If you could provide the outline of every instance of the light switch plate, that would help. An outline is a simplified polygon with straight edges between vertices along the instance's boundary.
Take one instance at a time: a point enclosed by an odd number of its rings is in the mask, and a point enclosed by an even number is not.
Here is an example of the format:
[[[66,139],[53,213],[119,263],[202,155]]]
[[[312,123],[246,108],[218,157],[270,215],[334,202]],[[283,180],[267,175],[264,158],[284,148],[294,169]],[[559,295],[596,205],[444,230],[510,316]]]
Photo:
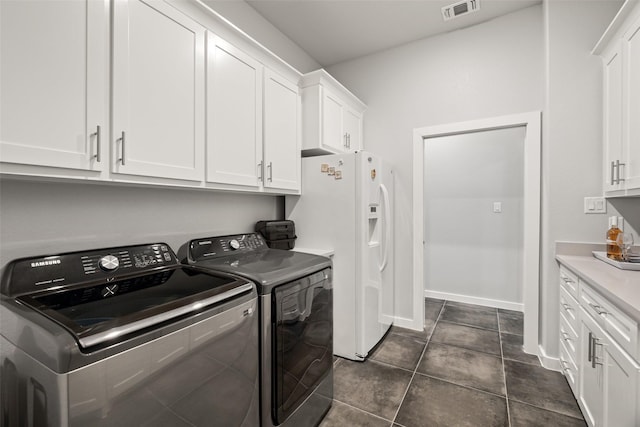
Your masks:
[[[606,214],[606,202],[604,197],[584,197],[584,214]]]

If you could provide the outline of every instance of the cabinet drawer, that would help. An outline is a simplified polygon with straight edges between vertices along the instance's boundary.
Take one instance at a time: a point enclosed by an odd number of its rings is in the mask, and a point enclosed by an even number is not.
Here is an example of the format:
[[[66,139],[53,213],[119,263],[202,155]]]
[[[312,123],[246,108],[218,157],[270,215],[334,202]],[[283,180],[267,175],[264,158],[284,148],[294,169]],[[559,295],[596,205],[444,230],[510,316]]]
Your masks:
[[[560,283],[574,298],[578,299],[578,277],[574,274],[562,266],[560,266]]]
[[[579,329],[578,309],[579,305],[578,301],[570,295],[564,286],[560,286],[560,313],[566,320],[570,324],[574,331],[578,331]]]
[[[621,347],[626,351],[635,357],[638,357],[637,347],[638,333],[638,327],[637,323],[619,310],[603,297],[583,282],[581,280],[580,287],[580,303],[584,310],[592,316],[595,320],[616,342]]]
[[[560,341],[565,347],[574,361],[578,359],[578,345],[579,347],[577,329],[571,326],[563,314],[561,312],[560,319]]]
[[[578,394],[578,370],[577,365],[574,360],[570,355],[570,352],[566,348],[563,341],[560,345],[560,361],[562,368],[564,374],[575,396]]]

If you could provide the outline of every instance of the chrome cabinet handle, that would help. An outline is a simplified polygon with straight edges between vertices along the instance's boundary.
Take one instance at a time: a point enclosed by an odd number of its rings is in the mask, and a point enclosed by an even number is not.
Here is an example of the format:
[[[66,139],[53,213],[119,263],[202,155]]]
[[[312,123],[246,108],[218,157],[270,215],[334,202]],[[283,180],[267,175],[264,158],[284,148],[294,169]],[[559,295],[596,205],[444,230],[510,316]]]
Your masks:
[[[572,371],[571,370],[570,367],[567,366],[568,364],[569,363],[561,359],[561,363],[563,371],[568,372]]]
[[[592,368],[595,368],[596,366],[596,340],[598,339],[593,336],[591,341],[592,345],[591,354],[592,355],[591,360],[592,364]]]
[[[611,185],[617,184],[614,177],[615,163],[614,161],[611,161],[611,170],[610,168],[611,174],[611,181],[610,179]]]
[[[572,283],[576,283],[571,279],[567,277],[563,276],[562,276],[562,280],[567,284]]]
[[[574,310],[572,309],[574,308],[565,303],[562,303],[563,308],[568,311],[570,310]]]
[[[617,181],[618,185],[621,181],[625,181],[625,178],[621,178],[620,175],[620,166],[625,166],[625,163],[621,163],[618,159],[616,162],[617,176]]]
[[[264,171],[263,164],[264,162],[262,161],[257,165],[258,169],[258,180],[262,182],[263,182]]]
[[[347,148],[348,148],[348,133],[344,133],[344,137],[343,135],[344,141],[344,147]]]
[[[569,333],[563,332],[562,333],[563,338],[565,341],[569,341],[572,340],[568,334]]]
[[[124,167],[125,164],[125,140],[126,134],[125,136],[125,131],[122,131],[121,136],[121,137],[117,139],[121,142],[121,157],[118,159]]]
[[[272,182],[273,176],[273,167],[272,162],[269,162],[268,166],[267,167],[269,172],[268,181],[271,182]]]
[[[96,136],[96,154],[92,157],[96,157],[96,162],[101,162],[101,126],[97,124],[96,128],[96,132],[91,134],[91,136]]]
[[[592,360],[593,355],[592,354],[592,342],[593,336],[592,332],[589,332],[588,337],[589,342],[588,343],[588,362],[591,362]]]

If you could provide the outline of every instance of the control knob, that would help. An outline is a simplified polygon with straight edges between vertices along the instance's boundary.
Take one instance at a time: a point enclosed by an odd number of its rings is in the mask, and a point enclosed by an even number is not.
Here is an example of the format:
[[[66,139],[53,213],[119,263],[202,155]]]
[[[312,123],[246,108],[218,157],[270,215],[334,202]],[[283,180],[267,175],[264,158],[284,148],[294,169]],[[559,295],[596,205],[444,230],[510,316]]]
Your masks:
[[[119,266],[119,261],[117,257],[110,255],[109,255],[102,257],[99,261],[99,265],[103,270],[108,271],[112,271],[116,270]]]
[[[236,250],[240,248],[240,244],[238,240],[236,239],[232,239],[229,243],[230,246],[232,250]]]

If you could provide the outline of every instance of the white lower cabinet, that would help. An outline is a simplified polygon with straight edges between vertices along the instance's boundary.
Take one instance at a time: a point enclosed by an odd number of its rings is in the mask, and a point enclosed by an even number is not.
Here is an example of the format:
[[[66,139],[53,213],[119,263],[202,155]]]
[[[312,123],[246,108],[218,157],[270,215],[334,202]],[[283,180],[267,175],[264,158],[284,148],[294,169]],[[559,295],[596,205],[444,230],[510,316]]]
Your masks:
[[[638,394],[640,367],[600,327],[585,310],[581,308],[581,326],[582,346],[581,350],[579,400],[589,426],[633,427],[638,425]]]
[[[635,359],[637,351],[637,324],[621,312],[609,301],[595,291],[578,277],[561,266],[560,307],[560,362],[564,373],[574,393],[588,425],[592,427],[636,427],[640,425],[640,366]],[[572,297],[567,288],[566,277],[572,277],[571,283],[577,283],[576,290],[579,295],[579,300]],[[573,330],[577,320],[578,329]]]

